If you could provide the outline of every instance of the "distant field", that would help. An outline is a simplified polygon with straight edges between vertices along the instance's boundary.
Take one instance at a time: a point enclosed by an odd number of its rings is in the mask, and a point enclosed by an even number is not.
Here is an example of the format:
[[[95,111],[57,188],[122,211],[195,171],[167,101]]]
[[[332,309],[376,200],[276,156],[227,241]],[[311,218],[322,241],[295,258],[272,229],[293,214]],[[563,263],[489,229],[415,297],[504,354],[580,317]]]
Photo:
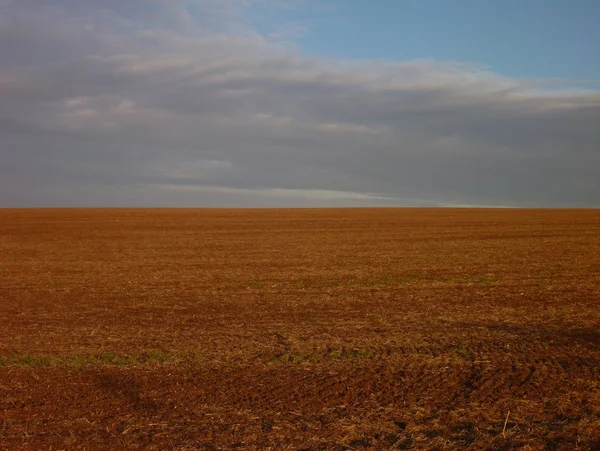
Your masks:
[[[0,210],[0,449],[340,449],[463,449],[600,450],[600,210],[343,209],[301,210],[81,210]]]

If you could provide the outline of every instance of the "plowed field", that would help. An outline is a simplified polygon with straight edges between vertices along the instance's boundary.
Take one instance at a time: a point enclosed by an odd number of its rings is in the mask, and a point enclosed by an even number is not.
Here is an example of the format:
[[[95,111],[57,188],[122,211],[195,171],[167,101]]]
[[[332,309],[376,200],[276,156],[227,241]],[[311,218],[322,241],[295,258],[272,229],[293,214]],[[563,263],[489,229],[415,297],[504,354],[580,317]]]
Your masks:
[[[0,449],[305,449],[463,449],[600,450],[600,210],[343,209],[297,210],[49,210],[0,210]]]

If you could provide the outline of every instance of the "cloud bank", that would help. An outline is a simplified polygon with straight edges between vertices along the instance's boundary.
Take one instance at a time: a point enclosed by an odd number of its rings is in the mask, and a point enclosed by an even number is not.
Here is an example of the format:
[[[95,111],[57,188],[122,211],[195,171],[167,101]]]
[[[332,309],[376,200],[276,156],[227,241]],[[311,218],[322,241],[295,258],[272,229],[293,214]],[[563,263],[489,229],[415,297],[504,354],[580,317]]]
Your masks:
[[[555,80],[526,80],[504,77],[476,64],[424,60],[402,62],[332,60],[304,54],[288,37],[307,32],[302,24],[284,21],[282,11],[303,8],[302,2],[271,2],[267,0],[191,1],[169,0],[59,0],[52,2],[3,0],[0,5],[0,206],[226,206],[482,205],[600,207],[600,93],[572,88]],[[257,22],[270,23],[270,31],[257,33]]]

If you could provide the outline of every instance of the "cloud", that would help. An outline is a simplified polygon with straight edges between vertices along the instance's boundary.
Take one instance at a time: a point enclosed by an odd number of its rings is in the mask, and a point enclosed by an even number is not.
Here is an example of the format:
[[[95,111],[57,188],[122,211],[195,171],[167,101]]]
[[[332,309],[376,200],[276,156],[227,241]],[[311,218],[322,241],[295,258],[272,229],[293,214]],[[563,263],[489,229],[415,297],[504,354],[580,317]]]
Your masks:
[[[575,90],[543,80],[523,80],[504,77],[481,65],[425,59],[413,61],[344,61],[307,56],[280,41],[292,35],[275,31],[294,30],[293,22],[270,23],[269,30],[261,35],[252,24],[275,16],[274,9],[303,7],[300,2],[137,0],[129,2],[59,0],[45,7],[32,0],[2,3],[0,7],[0,114],[0,205],[236,205],[443,205],[448,204],[568,206],[600,206],[600,93],[592,90]]]

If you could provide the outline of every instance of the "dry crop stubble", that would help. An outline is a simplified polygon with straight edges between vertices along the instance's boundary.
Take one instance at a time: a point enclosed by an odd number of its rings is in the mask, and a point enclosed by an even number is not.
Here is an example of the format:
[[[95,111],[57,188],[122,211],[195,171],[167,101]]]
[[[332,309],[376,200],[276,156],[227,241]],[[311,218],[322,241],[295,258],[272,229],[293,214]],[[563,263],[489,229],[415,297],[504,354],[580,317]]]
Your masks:
[[[299,210],[39,210],[0,210],[0,443],[4,448],[221,449],[236,446],[248,449],[466,449],[595,449],[600,446],[600,210],[335,209]]]

